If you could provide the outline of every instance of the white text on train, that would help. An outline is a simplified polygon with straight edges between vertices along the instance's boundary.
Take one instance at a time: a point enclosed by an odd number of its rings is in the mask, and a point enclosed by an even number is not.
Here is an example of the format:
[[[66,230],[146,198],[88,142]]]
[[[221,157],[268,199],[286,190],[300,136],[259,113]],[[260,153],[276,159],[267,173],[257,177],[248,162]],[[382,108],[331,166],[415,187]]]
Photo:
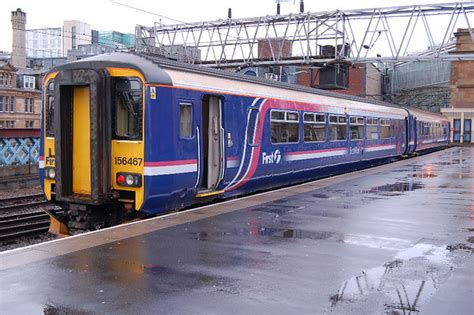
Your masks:
[[[275,151],[270,153],[262,152],[262,164],[279,164],[281,160],[281,154],[279,150],[275,150]]]

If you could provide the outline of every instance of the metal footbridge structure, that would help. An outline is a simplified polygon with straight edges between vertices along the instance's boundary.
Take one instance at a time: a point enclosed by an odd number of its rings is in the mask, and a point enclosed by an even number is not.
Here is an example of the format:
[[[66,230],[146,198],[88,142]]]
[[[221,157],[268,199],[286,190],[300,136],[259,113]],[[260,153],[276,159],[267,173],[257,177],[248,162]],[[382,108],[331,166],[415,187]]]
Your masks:
[[[289,14],[236,19],[231,18],[214,21],[165,25],[157,22],[151,27],[136,25],[136,50],[140,52],[163,55],[190,63],[224,68],[231,67],[296,64],[309,64],[342,61],[353,63],[369,63],[382,62],[391,64],[401,62],[443,60],[474,60],[474,54],[465,54],[453,53],[454,48],[453,35],[457,28],[468,28],[474,41],[474,32],[471,24],[474,19],[474,2],[455,2],[449,3],[402,6]],[[268,49],[264,52],[262,47],[266,45]]]

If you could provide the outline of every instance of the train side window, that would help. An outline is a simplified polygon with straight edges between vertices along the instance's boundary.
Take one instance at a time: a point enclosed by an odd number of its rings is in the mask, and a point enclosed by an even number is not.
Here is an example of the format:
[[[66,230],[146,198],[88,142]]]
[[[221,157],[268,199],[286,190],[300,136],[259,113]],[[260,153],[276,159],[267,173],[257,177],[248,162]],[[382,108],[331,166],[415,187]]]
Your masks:
[[[388,119],[380,119],[381,131],[381,138],[384,139],[388,139],[391,137],[390,130],[390,120]]]
[[[114,139],[120,139],[141,140],[142,123],[142,84],[138,79],[128,78],[118,78],[114,80],[114,96],[113,101],[115,122],[114,123]]]
[[[426,123],[421,123],[422,125],[422,135],[428,135],[430,134],[430,130],[429,123],[424,122]]]
[[[190,103],[180,103],[180,107],[179,105],[180,111],[180,138],[192,138],[193,134],[193,119],[192,104]]]
[[[297,112],[288,111],[272,110],[270,117],[271,141],[273,144],[282,143],[295,143],[299,142],[299,113]]]
[[[358,140],[363,139],[364,119],[361,117],[350,117],[350,139],[353,140]]]
[[[330,141],[342,141],[347,139],[347,123],[346,118],[345,116],[337,115],[331,115],[330,114],[329,119]]]
[[[54,98],[55,100],[54,91],[54,81],[51,80],[48,84],[46,95],[45,121],[46,125],[46,136],[49,137],[54,137]]]
[[[377,140],[381,137],[379,137],[378,123],[378,119],[376,118],[367,118],[367,123],[366,134],[367,140]]]
[[[304,131],[304,142],[322,142],[326,141],[326,120],[324,114],[308,113],[304,113],[303,117]]]

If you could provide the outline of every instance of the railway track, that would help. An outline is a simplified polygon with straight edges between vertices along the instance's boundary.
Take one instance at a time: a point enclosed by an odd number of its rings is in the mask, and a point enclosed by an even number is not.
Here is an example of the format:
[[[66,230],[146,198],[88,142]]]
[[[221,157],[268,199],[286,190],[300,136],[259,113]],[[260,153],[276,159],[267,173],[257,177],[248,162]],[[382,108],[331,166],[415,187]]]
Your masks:
[[[4,184],[10,182],[22,182],[30,180],[38,180],[39,182],[39,175],[37,174],[26,174],[28,175],[23,175],[7,176],[0,179],[0,184]]]
[[[49,217],[45,212],[41,211],[35,211],[35,212],[16,214],[5,216],[0,217],[0,242],[5,242],[12,241],[21,237],[25,236],[29,236],[46,232],[48,231],[50,221]]]
[[[7,211],[20,209],[40,206],[48,203],[44,198],[44,194],[40,193],[35,194],[20,196],[11,197],[0,199],[0,216],[2,213]]]
[[[29,194],[31,195],[18,196],[6,198],[0,200],[0,242],[3,243],[13,241],[24,236],[31,236],[46,232],[48,231],[50,220],[48,214],[41,210],[35,209],[41,206],[47,205],[48,203],[44,198],[43,194]]]

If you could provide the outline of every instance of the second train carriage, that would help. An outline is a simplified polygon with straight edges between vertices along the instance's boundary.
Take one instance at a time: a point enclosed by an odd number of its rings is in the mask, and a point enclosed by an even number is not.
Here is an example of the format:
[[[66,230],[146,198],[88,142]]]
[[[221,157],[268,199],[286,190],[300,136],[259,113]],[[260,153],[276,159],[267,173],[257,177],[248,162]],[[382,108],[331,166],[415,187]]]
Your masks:
[[[442,116],[307,88],[278,83],[161,60],[156,61],[130,54],[116,53],[97,56],[57,67],[45,77],[40,175],[46,197],[65,207],[70,226],[89,229],[117,223],[123,210],[152,214],[181,208],[199,201],[248,193],[322,177],[371,165],[424,150],[445,146],[448,142],[448,122]]]

